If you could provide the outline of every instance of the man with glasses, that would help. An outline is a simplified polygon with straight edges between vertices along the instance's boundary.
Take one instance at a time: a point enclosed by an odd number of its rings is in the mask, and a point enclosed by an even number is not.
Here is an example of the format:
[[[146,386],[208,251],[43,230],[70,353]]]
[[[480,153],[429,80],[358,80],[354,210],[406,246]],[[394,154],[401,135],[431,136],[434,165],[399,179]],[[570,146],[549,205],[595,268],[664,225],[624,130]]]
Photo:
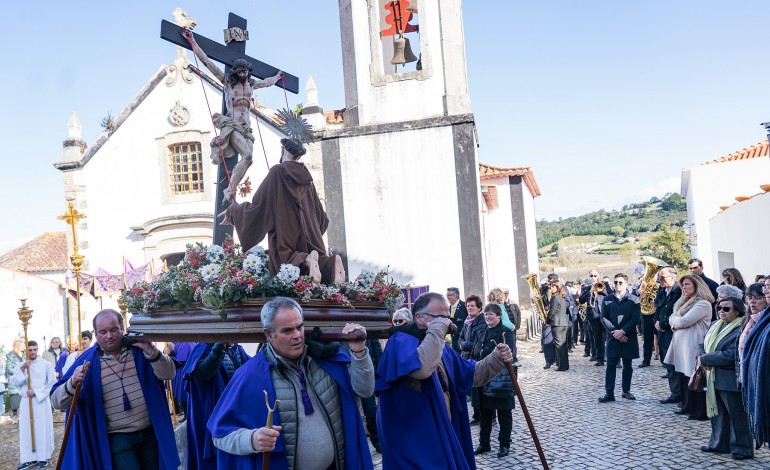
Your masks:
[[[460,290],[456,287],[451,287],[447,289],[447,299],[449,302],[450,320],[455,324],[457,331],[453,334],[451,334],[451,344],[452,348],[459,353],[461,353],[459,341],[459,333],[468,314],[466,305],[464,301],[460,299]]]
[[[660,286],[654,302],[655,310],[653,317],[654,326],[657,332],[658,342],[660,353],[659,357],[667,372],[666,376],[670,391],[670,396],[659,402],[663,404],[676,403],[681,402],[681,397],[679,381],[676,375],[674,366],[663,362],[673,337],[673,333],[668,319],[673,313],[675,304],[680,298],[682,293],[677,281],[677,271],[672,267],[664,267],[659,271],[657,280]]]
[[[632,360],[639,357],[639,349],[636,328],[640,321],[641,311],[638,298],[630,294],[628,290],[628,276],[622,273],[617,273],[614,278],[614,293],[605,298],[602,322],[609,335],[606,348],[607,364],[605,375],[605,395],[597,400],[601,403],[615,401],[614,393],[617,364],[622,358],[622,398],[630,400],[636,400],[630,391],[632,375]]]
[[[512,351],[507,344],[498,344],[492,353],[479,362],[464,359],[443,340],[451,325],[449,304],[441,294],[429,292],[418,296],[412,308],[415,323],[391,329],[394,333],[389,338],[380,361],[375,387],[380,400],[377,412],[378,429],[383,456],[383,468],[476,468],[466,398],[472,387],[481,387],[501,372],[512,359]],[[424,335],[420,329],[428,329]]]

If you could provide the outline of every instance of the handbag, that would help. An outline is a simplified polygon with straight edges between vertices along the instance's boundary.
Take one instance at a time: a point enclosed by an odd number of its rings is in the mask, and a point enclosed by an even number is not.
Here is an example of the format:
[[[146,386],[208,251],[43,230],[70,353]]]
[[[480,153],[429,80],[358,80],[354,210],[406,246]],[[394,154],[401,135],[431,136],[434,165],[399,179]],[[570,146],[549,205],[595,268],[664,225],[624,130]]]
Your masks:
[[[482,392],[484,396],[491,398],[513,398],[515,395],[515,391],[514,386],[507,369],[504,369],[489,382],[483,386]]]
[[[691,391],[698,392],[702,392],[706,385],[706,371],[702,365],[697,365],[695,370],[688,383],[688,387]]]

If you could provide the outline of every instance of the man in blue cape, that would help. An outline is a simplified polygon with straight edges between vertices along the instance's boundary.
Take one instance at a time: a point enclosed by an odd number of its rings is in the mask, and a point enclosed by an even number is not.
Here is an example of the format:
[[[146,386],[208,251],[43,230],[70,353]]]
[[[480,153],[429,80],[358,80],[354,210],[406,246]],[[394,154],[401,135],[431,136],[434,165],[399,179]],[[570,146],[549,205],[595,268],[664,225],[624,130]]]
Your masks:
[[[444,339],[451,324],[448,301],[439,293],[424,293],[417,298],[412,308],[414,324],[390,328],[391,335],[383,352],[377,372],[375,390],[379,397],[378,426],[383,458],[383,469],[404,469],[467,470],[476,468],[466,398],[472,387],[481,387],[505,368],[505,362],[512,362],[512,352],[507,345],[499,344],[491,354],[479,362],[462,358]],[[423,335],[420,330],[425,328],[427,332]]]
[[[180,464],[162,381],[172,379],[176,370],[171,359],[157,350],[153,344],[145,341],[134,343],[123,335],[121,314],[108,308],[96,314],[93,323],[98,345],[83,352],[59,382],[54,385],[51,394],[53,407],[66,410],[72,402],[76,386],[83,382],[61,468],[84,470],[141,469],[176,470]],[[90,363],[87,373],[83,374],[83,366]]]
[[[330,468],[356,470],[372,470],[373,466],[362,420],[357,407],[355,396],[370,396],[374,389],[374,370],[364,340],[350,341],[350,355],[340,350],[339,344],[305,343],[304,322],[301,307],[292,299],[278,297],[264,305],[261,311],[261,320],[268,344],[235,373],[216,406],[208,423],[215,446],[220,450],[218,460],[219,468],[238,469],[261,469],[264,454],[269,452],[270,470],[326,470]],[[277,398],[280,402],[273,417],[274,428],[266,428],[267,410],[264,401],[265,392],[271,407]],[[342,331],[345,335],[364,328],[360,325],[348,323]]]
[[[174,342],[168,344],[169,350],[168,354],[172,359],[176,366],[176,374],[172,382],[173,397],[176,403],[176,411],[182,410],[186,410],[187,394],[183,378],[182,371],[190,354],[196,345],[194,342]]]
[[[187,436],[187,470],[208,469],[217,470],[217,450],[213,444],[211,435],[206,426],[209,418],[222,393],[236,371],[250,358],[243,348],[237,343],[231,346],[224,343],[198,343],[187,358],[182,373],[187,396],[186,416],[187,420],[186,430]]]

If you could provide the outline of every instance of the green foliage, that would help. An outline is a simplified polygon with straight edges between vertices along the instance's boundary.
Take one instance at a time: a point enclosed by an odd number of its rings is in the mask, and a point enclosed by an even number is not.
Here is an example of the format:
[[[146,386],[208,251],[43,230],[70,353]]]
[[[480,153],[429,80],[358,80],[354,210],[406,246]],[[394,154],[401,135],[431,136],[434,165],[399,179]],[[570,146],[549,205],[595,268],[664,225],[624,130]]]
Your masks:
[[[608,235],[616,238],[622,236],[634,236],[639,233],[650,232],[656,232],[668,227],[682,227],[686,221],[686,201],[678,194],[666,194],[663,198],[652,197],[649,201],[625,205],[621,211],[613,211],[609,212],[603,209],[579,216],[549,222],[543,220],[536,222],[538,242],[538,248],[553,244],[564,238],[571,236],[591,236]]]
[[[685,271],[690,255],[688,244],[688,239],[682,227],[677,227],[671,228],[665,227],[653,235],[642,247],[644,254],[653,256],[667,262],[679,271]]]

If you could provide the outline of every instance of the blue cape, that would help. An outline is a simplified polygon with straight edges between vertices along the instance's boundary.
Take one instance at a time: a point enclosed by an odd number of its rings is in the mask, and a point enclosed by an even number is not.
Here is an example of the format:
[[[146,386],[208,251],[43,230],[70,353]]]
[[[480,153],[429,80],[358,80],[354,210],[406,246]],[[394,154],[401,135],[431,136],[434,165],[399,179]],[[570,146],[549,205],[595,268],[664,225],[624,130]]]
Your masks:
[[[111,456],[106,424],[102,394],[100,355],[96,352],[99,347],[92,347],[79,356],[65,375],[53,386],[51,393],[69,379],[77,367],[88,361],[92,363],[83,383],[63,460],[62,468],[85,470],[112,470]],[[133,347],[132,350],[137,372],[153,428],[158,442],[159,456],[159,468],[163,470],[176,470],[180,463],[163,385],[155,376],[150,363],[138,347]]]
[[[69,351],[65,350],[64,349],[60,355],[55,365],[54,371],[56,372],[56,376],[58,377],[62,374],[63,367],[69,354]]]
[[[407,469],[464,470],[476,468],[466,398],[472,387],[476,362],[462,358],[449,344],[444,346],[442,359],[448,375],[451,415],[450,420],[437,372],[420,382],[421,390],[416,390],[407,385],[401,379],[421,367],[417,351],[420,340],[408,333],[398,332],[389,338],[379,364],[375,386],[375,391],[378,395],[377,423],[383,458],[383,469]]]
[[[274,365],[267,360],[263,349],[236,371],[216,406],[207,426],[213,438],[221,438],[241,428],[255,429],[265,426],[267,414],[262,391],[267,391],[271,405],[276,398],[270,371]],[[362,420],[358,408],[347,367],[351,360],[347,353],[339,351],[334,355],[325,359],[313,358],[313,360],[337,382],[340,395],[344,432],[346,470],[374,470]],[[235,456],[219,451],[218,456],[219,468],[250,470],[262,468],[262,453],[243,456]],[[289,467],[284,451],[283,434],[278,439],[270,458],[270,470],[284,470]],[[274,425],[281,425],[280,411],[273,414]],[[227,456],[233,460],[223,460],[223,456]]]
[[[749,423],[757,448],[766,444],[770,448],[770,306],[761,315],[746,339],[742,360],[742,393],[744,406],[749,418]]]
[[[186,410],[187,452],[188,458],[187,465],[189,470],[204,469],[217,470],[217,455],[218,451],[213,444],[211,434],[206,427],[208,420],[225,388],[227,381],[227,376],[224,368],[221,364],[218,372],[211,381],[201,381],[196,379],[193,374],[199,361],[210,353],[212,345],[202,342],[197,344],[186,359],[186,363],[180,374],[183,378],[187,403]],[[238,349],[244,362],[250,358],[240,345],[235,345],[231,349]]]
[[[196,343],[192,342],[176,342],[175,347],[173,359],[177,366],[177,371],[172,383],[172,387],[174,398],[178,403],[187,402],[187,393],[183,379],[182,371],[185,364]]]

